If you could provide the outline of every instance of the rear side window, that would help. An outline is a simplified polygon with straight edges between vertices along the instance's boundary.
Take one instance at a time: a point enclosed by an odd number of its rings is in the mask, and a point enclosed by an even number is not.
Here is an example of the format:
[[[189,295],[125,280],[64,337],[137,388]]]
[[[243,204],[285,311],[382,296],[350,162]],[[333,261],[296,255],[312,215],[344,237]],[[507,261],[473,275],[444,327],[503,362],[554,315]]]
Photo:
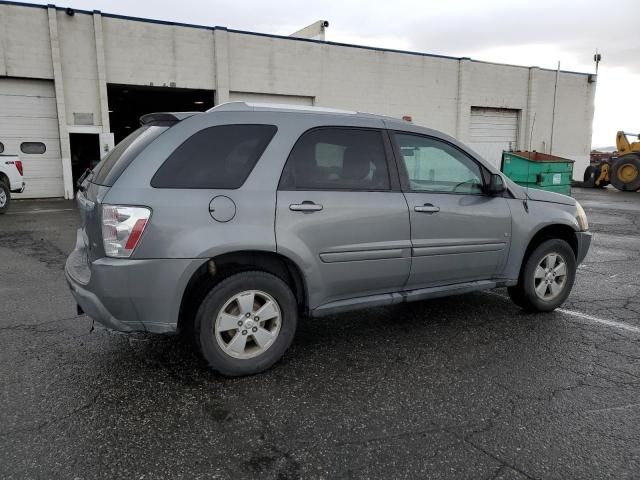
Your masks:
[[[309,131],[302,135],[294,147],[287,161],[280,183],[280,190],[340,190],[373,191],[391,189],[382,134],[379,130],[337,127],[324,127]]]
[[[4,145],[1,141],[0,144],[0,154],[4,152]]]
[[[93,170],[94,174],[91,183],[107,186],[112,186],[122,173],[129,165],[137,155],[162,133],[169,128],[165,126],[149,125],[144,125],[130,134],[124,139],[99,162]]]
[[[151,182],[152,186],[158,188],[212,189],[235,189],[241,187],[278,129],[272,125],[238,124],[209,127],[196,133],[179,146],[167,159],[155,174]]]

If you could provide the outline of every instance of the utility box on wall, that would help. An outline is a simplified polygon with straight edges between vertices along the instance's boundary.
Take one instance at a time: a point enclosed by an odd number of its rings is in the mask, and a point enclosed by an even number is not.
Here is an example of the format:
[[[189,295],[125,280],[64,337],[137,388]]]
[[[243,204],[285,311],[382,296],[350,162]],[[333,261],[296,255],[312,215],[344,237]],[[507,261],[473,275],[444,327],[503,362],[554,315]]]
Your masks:
[[[101,159],[115,147],[114,137],[114,133],[109,132],[109,133],[99,133],[100,151],[100,157]]]

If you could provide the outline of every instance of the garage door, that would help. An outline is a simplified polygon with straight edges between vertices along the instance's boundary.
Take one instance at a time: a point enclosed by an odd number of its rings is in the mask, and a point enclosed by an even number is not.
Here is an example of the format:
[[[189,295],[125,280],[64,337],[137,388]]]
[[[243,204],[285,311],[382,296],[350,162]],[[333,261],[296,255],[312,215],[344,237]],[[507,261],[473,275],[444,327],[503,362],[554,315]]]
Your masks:
[[[495,166],[500,167],[501,158],[503,150],[512,150],[518,148],[517,142],[518,132],[518,110],[506,109],[471,107],[471,114],[469,142],[471,147],[484,158],[494,164]]]
[[[23,162],[25,180],[27,187],[23,194],[15,195],[16,198],[39,197],[59,197],[64,195],[61,157],[56,105],[53,81],[0,78],[0,141],[4,146],[4,154],[18,155]],[[36,142],[23,147],[30,153],[21,152],[21,145],[26,142]],[[40,144],[44,144],[44,153],[39,153],[42,149]]]
[[[313,97],[303,96],[286,95],[240,92],[230,92],[230,101],[242,101],[258,103],[286,104],[312,106],[313,104]]]

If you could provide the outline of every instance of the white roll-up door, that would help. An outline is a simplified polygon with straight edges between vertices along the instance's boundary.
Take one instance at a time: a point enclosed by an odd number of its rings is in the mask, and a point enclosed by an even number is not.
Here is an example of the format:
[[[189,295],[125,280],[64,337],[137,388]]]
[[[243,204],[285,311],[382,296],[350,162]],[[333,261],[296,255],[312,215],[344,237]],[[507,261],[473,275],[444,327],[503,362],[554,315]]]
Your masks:
[[[489,161],[499,168],[503,150],[514,150],[518,148],[517,142],[518,132],[518,110],[510,109],[471,107],[471,115],[469,141],[470,147]]]
[[[313,104],[313,97],[303,96],[257,93],[243,92],[230,92],[229,97],[231,101],[243,101],[257,103],[286,104],[312,106]]]
[[[64,195],[60,143],[53,81],[10,78],[0,78],[0,141],[4,146],[4,154],[18,155],[23,163],[26,188],[24,194],[14,194],[15,198],[43,197],[60,197]],[[46,149],[44,153],[34,154],[21,152],[21,144],[27,142],[43,143]]]

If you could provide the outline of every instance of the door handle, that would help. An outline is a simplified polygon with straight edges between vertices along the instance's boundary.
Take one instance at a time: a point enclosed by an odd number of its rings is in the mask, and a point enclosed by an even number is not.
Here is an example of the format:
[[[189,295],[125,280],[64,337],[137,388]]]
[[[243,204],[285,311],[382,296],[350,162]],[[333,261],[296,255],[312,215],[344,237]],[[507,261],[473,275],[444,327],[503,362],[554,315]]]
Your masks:
[[[440,208],[429,203],[427,203],[422,206],[415,206],[414,209],[416,212],[425,213],[430,213],[430,214],[439,212]]]
[[[310,201],[304,201],[299,204],[290,204],[289,209],[292,211],[310,212],[321,211],[323,208],[323,206]]]

